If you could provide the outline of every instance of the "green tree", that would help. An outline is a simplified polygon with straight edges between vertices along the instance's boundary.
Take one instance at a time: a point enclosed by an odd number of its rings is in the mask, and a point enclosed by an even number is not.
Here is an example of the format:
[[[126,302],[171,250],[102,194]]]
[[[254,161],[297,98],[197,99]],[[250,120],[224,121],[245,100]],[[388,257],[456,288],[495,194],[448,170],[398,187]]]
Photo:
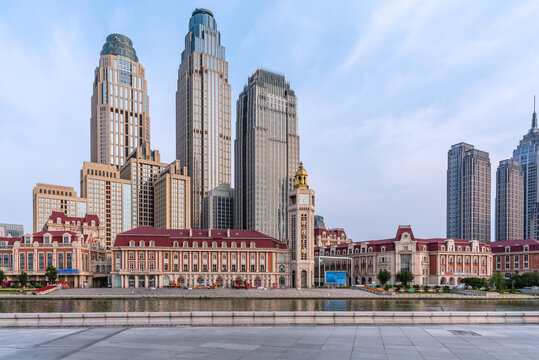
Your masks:
[[[487,284],[486,280],[482,278],[474,277],[469,277],[471,278],[466,278],[461,281],[461,282],[465,284],[466,288],[471,287],[473,288],[471,289],[479,289],[485,287]]]
[[[408,286],[409,282],[413,281],[414,277],[414,274],[411,272],[407,270],[402,270],[398,272],[395,277],[397,281],[398,281],[406,288],[410,287]]]
[[[0,285],[1,287],[3,283],[6,278],[6,276],[3,270],[0,270]]]
[[[22,290],[25,287],[28,282],[28,275],[26,272],[22,271],[21,272],[17,277],[18,280],[20,284]]]
[[[52,265],[47,267],[45,275],[47,278],[49,283],[51,283],[55,281],[57,279],[58,275],[57,276],[58,272],[57,269],[53,266]]]
[[[391,273],[388,271],[384,269],[383,269],[378,272],[377,277],[378,281],[383,285],[385,285],[391,278]]]
[[[499,272],[495,272],[490,278],[489,280],[489,284],[491,287],[495,287],[496,290],[504,290],[506,287],[506,280],[503,274]]]

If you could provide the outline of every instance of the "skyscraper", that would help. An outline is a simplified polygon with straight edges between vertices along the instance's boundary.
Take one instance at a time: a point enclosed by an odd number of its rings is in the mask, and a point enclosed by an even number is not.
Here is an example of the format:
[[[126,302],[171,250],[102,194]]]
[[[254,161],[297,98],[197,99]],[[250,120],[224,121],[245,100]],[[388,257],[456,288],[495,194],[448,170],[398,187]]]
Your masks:
[[[297,98],[284,76],[264,70],[258,69],[249,79],[237,102],[236,138],[235,143],[235,173],[236,207],[235,223],[237,228],[255,230],[283,241],[287,239],[288,193],[292,186],[295,172],[299,165],[299,143],[297,109]]]
[[[96,69],[91,104],[91,161],[106,164],[121,166],[125,163],[125,159],[139,146],[150,141],[150,120],[148,106],[147,84],[145,78],[145,70],[139,62],[131,40],[126,36],[119,34],[112,34],[107,37],[100,55],[99,65]]]
[[[514,240],[523,238],[524,222],[524,192],[523,173],[522,168],[519,162],[512,159],[500,161],[496,176],[496,188],[495,239],[497,241]]]
[[[537,116],[534,108],[532,119],[532,124],[531,128],[521,141],[517,147],[513,152],[513,159],[521,163],[523,172],[524,200],[524,205],[523,214],[524,218],[523,225],[524,231],[523,238],[532,238],[534,234],[538,233],[539,222],[533,220],[538,217],[533,215],[539,212],[539,207],[537,189],[538,184],[537,180],[538,174],[538,168],[537,164],[539,153],[539,131],[537,123]]]
[[[475,149],[472,144],[460,143],[452,146],[448,153],[447,188],[447,238],[453,238],[470,239],[482,241],[491,241],[490,235],[491,219],[491,167],[488,153]]]
[[[231,109],[230,105],[231,89],[228,80],[228,64],[225,58],[225,49],[221,44],[221,38],[212,12],[205,9],[195,9],[189,22],[189,29],[185,39],[185,49],[182,53],[178,74],[176,98],[176,157],[188,170],[188,174],[191,178],[192,228],[201,228],[203,219],[203,198],[220,184],[231,184]]]

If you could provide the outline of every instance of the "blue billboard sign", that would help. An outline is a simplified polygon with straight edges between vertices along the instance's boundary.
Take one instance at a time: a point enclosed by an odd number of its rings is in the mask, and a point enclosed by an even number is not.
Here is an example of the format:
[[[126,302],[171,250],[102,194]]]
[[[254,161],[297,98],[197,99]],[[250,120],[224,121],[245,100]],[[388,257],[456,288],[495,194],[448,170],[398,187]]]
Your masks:
[[[67,275],[68,274],[79,274],[79,270],[77,269],[58,269],[57,272],[59,274]]]
[[[347,282],[346,276],[346,272],[344,271],[326,271],[325,274],[325,283],[328,284],[346,284]]]

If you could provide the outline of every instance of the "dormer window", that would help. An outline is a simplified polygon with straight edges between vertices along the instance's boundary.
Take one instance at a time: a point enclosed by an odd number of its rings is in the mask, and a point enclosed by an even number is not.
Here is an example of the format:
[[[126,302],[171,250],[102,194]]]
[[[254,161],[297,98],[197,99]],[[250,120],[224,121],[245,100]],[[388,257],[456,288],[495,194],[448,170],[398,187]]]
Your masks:
[[[423,251],[426,251],[427,250],[427,246],[424,245],[422,248]]]
[[[135,245],[135,241],[131,240],[129,243],[130,248],[131,247],[134,247]]]
[[[144,247],[145,245],[145,243],[142,239],[139,243],[140,248],[141,247]]]
[[[173,243],[173,247],[179,247],[179,242],[178,241],[174,241]]]
[[[70,237],[68,235],[64,235],[63,238],[63,242],[64,244],[68,244],[70,241]]]
[[[382,246],[381,248],[381,252],[385,252],[386,250],[385,246]]]
[[[188,247],[188,242],[186,241],[183,242],[183,247],[186,247],[184,248]]]
[[[470,251],[470,247],[468,246],[467,245],[465,249],[468,253]]]
[[[31,237],[27,236],[26,238],[25,236],[25,243],[30,244],[31,242]],[[47,235],[46,234],[45,238],[49,238],[51,236]]]
[[[203,248],[207,248],[207,243],[205,240],[202,244],[202,246]]]
[[[92,220],[91,222],[91,226],[94,227],[96,226],[95,220]]]
[[[154,247],[155,246],[155,242],[153,240],[151,241],[150,241],[149,245],[150,247]]]
[[[246,248],[246,243],[245,242],[241,242],[241,248]]]
[[[57,224],[61,224],[61,218],[58,217],[56,220]]]
[[[255,242],[251,242],[250,244],[250,248],[255,248],[256,246],[255,247]]]
[[[372,251],[372,247],[369,247],[368,250],[369,253],[373,252]]]
[[[217,248],[217,242],[213,241],[212,244],[212,248]]]
[[[198,247],[198,242],[196,241],[193,242],[193,247],[196,248]]]
[[[441,247],[440,245],[440,250],[443,251],[445,251],[445,247],[443,244]]]
[[[457,249],[457,251],[460,251],[458,252],[462,251],[462,247],[460,246],[458,246]]]
[[[529,247],[530,246],[526,245],[523,247],[523,251],[527,252],[528,250],[529,252]]]

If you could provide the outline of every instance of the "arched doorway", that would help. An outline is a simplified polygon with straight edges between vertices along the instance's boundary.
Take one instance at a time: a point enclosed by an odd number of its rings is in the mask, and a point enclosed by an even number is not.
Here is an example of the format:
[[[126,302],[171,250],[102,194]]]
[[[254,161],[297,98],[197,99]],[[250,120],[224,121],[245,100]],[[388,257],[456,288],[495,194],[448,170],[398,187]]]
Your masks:
[[[362,277],[361,282],[362,285],[366,285],[366,281],[365,277]]]
[[[372,279],[370,276],[368,279],[368,284],[372,284]]]
[[[169,286],[170,284],[170,279],[168,275],[165,275],[163,279],[163,285],[165,286]]]
[[[302,270],[301,275],[301,286],[302,288],[306,288],[308,286],[307,283],[307,272],[304,270]]]
[[[131,288],[135,288],[135,277],[134,275],[130,275],[128,279],[128,287]]]
[[[139,276],[138,281],[138,287],[141,288],[145,288],[146,286],[145,276]]]
[[[204,278],[202,277],[198,277],[197,279],[197,283],[198,287],[203,287],[204,285]]]
[[[152,288],[156,287],[155,277],[154,275],[150,275],[148,279],[148,285],[151,289]]]
[[[296,273],[294,269],[292,272],[292,283],[291,283],[292,285],[291,286],[295,288],[297,288],[296,279]]]
[[[262,284],[260,277],[257,276],[254,281],[254,285],[255,287],[259,287],[263,285]]]
[[[282,275],[279,279],[279,287],[284,288],[286,285],[285,277],[283,276]]]
[[[216,280],[216,286],[219,287],[223,287],[223,279],[220,275]]]
[[[446,285],[447,281],[448,280],[444,277],[442,277],[440,282],[442,286],[443,285]]]
[[[185,280],[183,276],[179,276],[181,277],[178,277],[177,281],[177,285],[181,287],[184,287],[185,285]]]
[[[449,277],[449,285],[454,285],[455,280],[454,279],[452,276],[450,279]]]

